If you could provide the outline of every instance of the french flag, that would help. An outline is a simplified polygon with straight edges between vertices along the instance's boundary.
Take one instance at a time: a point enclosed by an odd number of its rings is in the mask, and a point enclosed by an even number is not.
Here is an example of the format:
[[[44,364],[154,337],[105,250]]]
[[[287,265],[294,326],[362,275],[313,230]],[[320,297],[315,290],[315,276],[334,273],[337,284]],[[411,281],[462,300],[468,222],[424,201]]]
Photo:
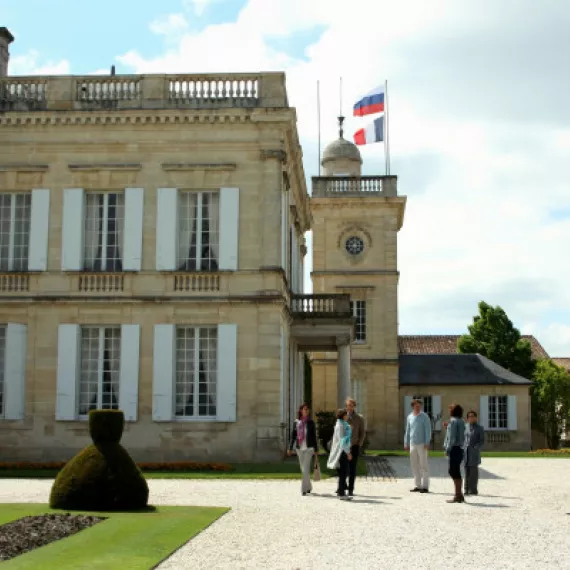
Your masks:
[[[355,132],[354,137],[354,141],[356,145],[363,145],[384,141],[384,114],[382,116],[376,119],[369,125]]]
[[[375,88],[367,94],[354,105],[353,110],[353,116],[360,116],[358,117],[384,112],[385,98],[385,86],[383,85]]]

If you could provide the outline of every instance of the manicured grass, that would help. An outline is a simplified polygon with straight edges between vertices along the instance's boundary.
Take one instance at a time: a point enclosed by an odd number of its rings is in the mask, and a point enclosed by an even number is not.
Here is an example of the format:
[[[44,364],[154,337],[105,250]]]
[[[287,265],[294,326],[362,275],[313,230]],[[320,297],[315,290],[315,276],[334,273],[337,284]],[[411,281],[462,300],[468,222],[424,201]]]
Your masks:
[[[503,452],[499,451],[485,451],[481,453],[482,457],[495,458],[570,458],[570,454],[558,454],[554,453],[546,455],[539,455],[531,452],[515,451],[510,452],[508,451]],[[366,454],[370,456],[407,456],[410,454],[404,450],[367,450]],[[429,457],[445,457],[445,453],[439,450],[433,451],[429,450]]]
[[[144,472],[145,479],[302,479],[297,458],[291,457],[282,462],[270,463],[250,463],[232,464],[233,471],[229,472],[217,471],[168,471]],[[4,469],[0,469],[0,478],[28,478],[33,479],[44,478],[53,479],[57,474],[58,470]],[[326,465],[327,457],[322,455],[318,457],[321,467],[322,478],[326,479],[336,474],[327,469]],[[366,468],[362,460],[357,464],[357,470],[360,475],[366,475]]]
[[[79,570],[83,569],[96,570],[147,570],[154,567],[190,539],[215,521],[226,512],[227,508],[181,507],[162,506],[145,512],[110,513],[83,512],[83,514],[99,515],[108,519],[74,535],[29,552],[2,563],[3,570]],[[27,516],[32,516],[47,513],[61,513],[70,511],[51,510],[47,505],[35,504],[1,504],[0,509],[0,525]]]

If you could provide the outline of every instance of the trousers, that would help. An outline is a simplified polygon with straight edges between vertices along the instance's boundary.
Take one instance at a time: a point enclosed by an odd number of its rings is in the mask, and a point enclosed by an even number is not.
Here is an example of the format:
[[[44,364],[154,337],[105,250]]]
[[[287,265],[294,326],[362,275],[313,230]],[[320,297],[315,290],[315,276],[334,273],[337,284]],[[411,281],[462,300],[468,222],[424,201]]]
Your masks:
[[[479,471],[477,466],[469,467],[465,466],[465,493],[478,493],[478,487]]]
[[[410,445],[410,460],[416,488],[423,489],[429,489],[429,478],[428,455],[428,451],[424,445]]]
[[[305,449],[298,449],[296,450],[302,475],[301,492],[305,493],[312,490],[312,486],[310,477],[311,475],[311,470],[313,462],[314,450],[313,448],[309,448]]]

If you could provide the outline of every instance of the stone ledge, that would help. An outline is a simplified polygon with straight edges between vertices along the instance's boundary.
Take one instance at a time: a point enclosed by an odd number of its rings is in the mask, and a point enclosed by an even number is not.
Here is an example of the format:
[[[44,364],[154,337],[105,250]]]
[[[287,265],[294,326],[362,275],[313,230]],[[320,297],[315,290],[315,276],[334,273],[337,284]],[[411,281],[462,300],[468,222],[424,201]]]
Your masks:
[[[45,172],[49,169],[49,165],[41,164],[8,164],[6,165],[0,165],[0,171],[6,171],[29,172]]]
[[[238,168],[236,163],[164,163],[161,165],[163,170],[168,171],[192,171],[196,170],[219,171],[234,171]]]
[[[143,164],[139,163],[102,163],[100,164],[68,164],[68,168],[73,171],[98,171],[102,170],[123,171],[136,171],[141,170]]]

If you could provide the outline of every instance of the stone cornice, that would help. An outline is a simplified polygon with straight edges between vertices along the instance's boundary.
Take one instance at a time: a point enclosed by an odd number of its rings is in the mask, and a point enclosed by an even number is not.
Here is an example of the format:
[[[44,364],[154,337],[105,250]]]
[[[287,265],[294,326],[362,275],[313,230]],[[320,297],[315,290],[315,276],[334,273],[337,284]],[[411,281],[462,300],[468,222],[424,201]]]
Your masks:
[[[218,171],[234,171],[238,168],[236,163],[164,163],[161,165],[163,170],[168,171],[193,171],[197,170]]]
[[[0,163],[0,171],[33,172],[45,172],[49,169],[49,165],[41,164],[7,164],[1,165]]]
[[[246,114],[227,114],[195,112],[191,114],[182,114],[178,112],[131,112],[124,110],[120,112],[69,112],[56,114],[32,113],[11,113],[0,115],[0,126],[80,126],[91,125],[95,126],[108,125],[131,125],[135,126],[165,124],[245,124],[251,122],[251,116]]]
[[[98,164],[92,163],[94,164],[68,164],[68,168],[73,171],[99,171],[103,170],[124,171],[136,171],[141,170],[143,164],[139,163],[104,163]]]
[[[286,163],[287,159],[287,154],[284,150],[280,149],[261,149],[261,160],[273,159],[277,159],[282,163]]]

